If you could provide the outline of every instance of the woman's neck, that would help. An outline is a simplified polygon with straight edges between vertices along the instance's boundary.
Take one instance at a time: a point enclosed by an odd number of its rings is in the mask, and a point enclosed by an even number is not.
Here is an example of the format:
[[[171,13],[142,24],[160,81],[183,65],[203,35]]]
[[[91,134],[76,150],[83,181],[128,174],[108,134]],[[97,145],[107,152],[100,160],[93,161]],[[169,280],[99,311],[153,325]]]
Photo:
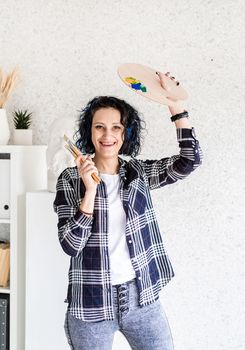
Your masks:
[[[118,174],[119,170],[119,162],[118,158],[108,159],[97,159],[96,156],[93,159],[95,165],[100,173],[108,174],[115,175],[113,174]]]

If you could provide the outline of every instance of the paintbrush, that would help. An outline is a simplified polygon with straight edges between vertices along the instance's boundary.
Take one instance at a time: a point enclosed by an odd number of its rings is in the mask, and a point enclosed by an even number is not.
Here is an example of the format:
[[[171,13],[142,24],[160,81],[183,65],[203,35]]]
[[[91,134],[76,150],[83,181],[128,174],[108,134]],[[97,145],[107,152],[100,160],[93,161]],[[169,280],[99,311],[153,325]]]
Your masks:
[[[65,147],[72,155],[75,159],[80,155],[82,154],[78,148],[74,145],[66,135],[64,135],[64,138],[67,143],[65,146]],[[92,175],[91,175],[94,181],[98,184],[99,184],[101,180],[96,173],[92,173]],[[82,158],[81,161],[82,164],[85,160],[85,158]]]

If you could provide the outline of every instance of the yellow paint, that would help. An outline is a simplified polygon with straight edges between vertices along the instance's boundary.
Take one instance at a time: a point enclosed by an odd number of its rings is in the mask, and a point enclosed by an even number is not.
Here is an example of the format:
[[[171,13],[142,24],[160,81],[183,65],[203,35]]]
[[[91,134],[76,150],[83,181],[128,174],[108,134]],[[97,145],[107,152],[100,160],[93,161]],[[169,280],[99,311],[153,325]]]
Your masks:
[[[136,84],[140,83],[140,80],[138,80],[133,77],[127,77],[123,79],[128,83],[132,84]]]

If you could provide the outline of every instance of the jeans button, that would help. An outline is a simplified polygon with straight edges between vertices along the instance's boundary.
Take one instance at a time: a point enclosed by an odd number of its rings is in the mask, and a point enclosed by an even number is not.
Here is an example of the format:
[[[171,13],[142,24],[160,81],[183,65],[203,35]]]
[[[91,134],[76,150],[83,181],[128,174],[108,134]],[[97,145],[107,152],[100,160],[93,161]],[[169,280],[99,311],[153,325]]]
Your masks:
[[[126,294],[124,293],[119,293],[119,298],[121,298],[122,296],[122,298],[126,296]]]
[[[125,291],[126,289],[126,287],[124,286],[120,286],[119,289],[119,291]]]
[[[121,312],[123,312],[129,309],[127,308],[129,307],[122,307],[121,310]]]

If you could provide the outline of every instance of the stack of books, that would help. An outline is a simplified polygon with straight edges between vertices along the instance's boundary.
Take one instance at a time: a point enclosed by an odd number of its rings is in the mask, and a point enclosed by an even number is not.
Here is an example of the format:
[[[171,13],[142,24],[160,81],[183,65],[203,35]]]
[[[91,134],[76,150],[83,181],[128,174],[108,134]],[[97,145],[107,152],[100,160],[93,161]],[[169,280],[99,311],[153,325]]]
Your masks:
[[[7,242],[0,241],[0,287],[5,287],[8,285],[10,274],[10,244]]]

